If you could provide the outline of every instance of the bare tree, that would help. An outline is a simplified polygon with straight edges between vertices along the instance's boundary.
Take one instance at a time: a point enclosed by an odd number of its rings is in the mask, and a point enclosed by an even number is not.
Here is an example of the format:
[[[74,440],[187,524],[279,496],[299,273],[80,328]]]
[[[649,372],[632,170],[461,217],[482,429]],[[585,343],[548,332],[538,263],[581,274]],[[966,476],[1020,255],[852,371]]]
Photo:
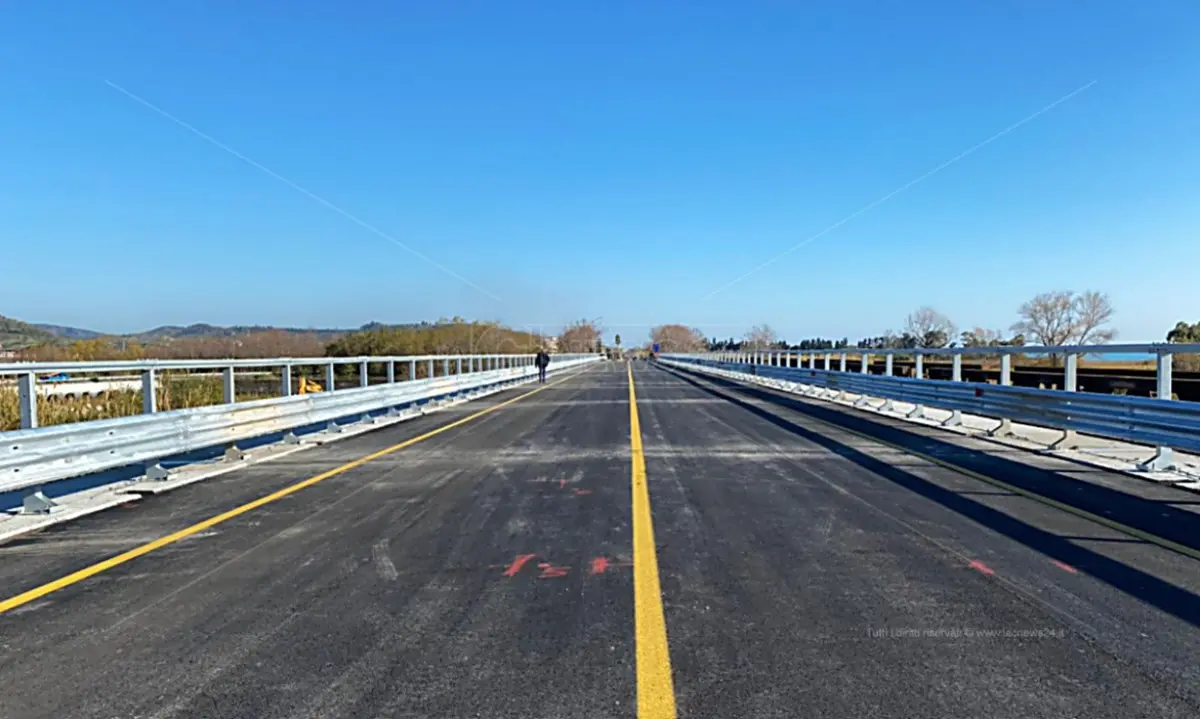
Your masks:
[[[905,333],[915,339],[916,346],[924,348],[940,348],[950,344],[957,332],[955,324],[946,316],[931,307],[925,306],[906,316]]]
[[[754,326],[746,335],[743,346],[748,349],[764,349],[772,347],[777,341],[777,335],[771,327],[765,324]]]
[[[1021,305],[1018,311],[1020,320],[1012,325],[1012,331],[1034,338],[1039,345],[1054,346],[1077,344],[1101,344],[1111,341],[1115,336],[1115,331],[1104,327],[1111,319],[1115,311],[1107,295],[1096,291],[1087,291],[1078,295],[1072,291],[1053,291],[1039,294]]]
[[[1110,322],[1115,311],[1107,295],[1096,291],[1085,291],[1074,299],[1077,335],[1073,340],[1079,344],[1104,344],[1109,342],[1117,335],[1114,329],[1104,327]]]
[[[651,330],[651,343],[659,345],[660,352],[696,352],[705,350],[708,345],[707,338],[700,330],[679,324],[668,324],[655,327]]]
[[[565,328],[558,336],[558,351],[569,353],[578,353],[598,351],[601,337],[601,329],[595,320],[578,320]]]

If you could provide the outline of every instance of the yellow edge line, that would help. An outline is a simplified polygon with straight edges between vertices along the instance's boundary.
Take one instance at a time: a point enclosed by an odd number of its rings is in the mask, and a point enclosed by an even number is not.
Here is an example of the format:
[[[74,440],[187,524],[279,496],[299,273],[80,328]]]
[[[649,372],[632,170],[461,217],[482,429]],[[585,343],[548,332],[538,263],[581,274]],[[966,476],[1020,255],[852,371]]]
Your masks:
[[[1008,483],[973,470],[901,445],[821,419],[805,413],[805,416],[824,425],[846,433],[908,454],[999,488],[1007,490],[1031,500],[1101,525],[1113,530],[1200,561],[1200,551],[1124,524]]]
[[[650,502],[632,366],[627,365],[631,431],[634,581],[637,711],[638,719],[676,719],[676,707],[658,568]]]
[[[0,614],[4,613],[142,556],[258,508],[286,497],[328,479],[477,419],[535,394],[552,386],[568,381],[575,375],[538,387],[538,388],[422,434],[357,459],[274,492],[175,532],[159,538],[40,586],[0,601]]]

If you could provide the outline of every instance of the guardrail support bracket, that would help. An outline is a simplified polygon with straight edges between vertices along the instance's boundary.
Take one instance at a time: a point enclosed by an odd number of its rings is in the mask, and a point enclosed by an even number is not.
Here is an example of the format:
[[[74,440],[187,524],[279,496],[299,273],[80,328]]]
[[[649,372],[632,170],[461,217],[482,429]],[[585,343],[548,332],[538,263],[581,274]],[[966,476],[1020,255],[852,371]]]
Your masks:
[[[1001,419],[998,426],[986,432],[986,437],[1003,438],[1014,436],[1011,420],[1007,419]]]
[[[1049,446],[1049,450],[1066,450],[1078,448],[1077,436],[1074,430],[1063,430],[1063,436]]]
[[[878,410],[880,412],[890,412],[894,410],[894,405],[893,400],[889,399],[885,399],[884,404],[879,407]],[[889,354],[889,359],[891,357]]]
[[[21,514],[25,515],[36,514],[50,514],[55,506],[59,506],[53,500],[47,497],[39,487],[30,492],[24,496],[23,501]]]
[[[159,463],[155,463],[155,464],[148,466],[145,473],[145,479],[152,481],[161,481],[166,480],[170,477],[168,470]]]
[[[224,456],[225,461],[241,461],[245,459],[245,453],[235,445],[233,445],[226,449]]]
[[[283,443],[289,445],[296,445],[301,444],[301,439],[294,432],[290,431],[284,435],[283,439]]]
[[[921,405],[917,403],[911,411],[906,414],[906,418],[915,419],[925,419],[925,408]]]
[[[1173,450],[1169,447],[1158,447],[1153,457],[1137,466],[1140,471],[1169,471],[1176,468]]]
[[[941,427],[955,427],[963,425],[962,414],[960,410],[953,410],[951,416],[941,423]]]

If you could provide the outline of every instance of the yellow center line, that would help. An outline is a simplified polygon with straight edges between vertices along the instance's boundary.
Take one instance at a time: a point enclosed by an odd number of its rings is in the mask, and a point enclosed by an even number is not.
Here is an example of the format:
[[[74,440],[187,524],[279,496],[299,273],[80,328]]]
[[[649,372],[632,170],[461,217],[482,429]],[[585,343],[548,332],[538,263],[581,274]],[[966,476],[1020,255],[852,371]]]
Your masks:
[[[306,488],[475,420],[573,378],[572,375],[499,403],[415,437],[403,441],[299,482],[197,523],[22,593],[0,601],[0,615],[96,575],[251,511],[289,496]]]
[[[631,363],[627,368],[631,432],[634,581],[636,662],[637,718],[642,719],[676,719],[676,707],[658,568],[644,453]]]

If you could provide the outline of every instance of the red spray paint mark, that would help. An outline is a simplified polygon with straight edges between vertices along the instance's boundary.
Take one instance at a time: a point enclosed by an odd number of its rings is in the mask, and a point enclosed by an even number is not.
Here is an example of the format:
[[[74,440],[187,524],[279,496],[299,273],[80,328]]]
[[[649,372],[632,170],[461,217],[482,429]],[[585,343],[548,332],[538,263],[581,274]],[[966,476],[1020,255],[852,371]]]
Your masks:
[[[597,557],[592,560],[590,574],[595,575],[604,573],[609,568],[609,562],[607,558],[601,557]]]
[[[538,578],[540,579],[553,578],[565,576],[568,572],[568,567],[556,567],[548,563],[540,563],[538,566],[542,571]]]
[[[577,496],[582,496],[591,494],[593,490],[581,489],[575,489],[573,493]]]
[[[510,577],[515,576],[523,567],[527,563],[537,555],[531,554],[525,554],[523,555],[518,555],[505,571],[503,575]]]
[[[1053,564],[1061,569],[1068,572],[1072,574],[1076,574],[1077,570],[1073,567],[1069,565],[1062,562],[1056,560],[1052,560]]]
[[[566,479],[559,479],[560,489],[565,488],[567,481]]]
[[[993,575],[994,571],[981,561],[976,560],[972,560],[969,565],[972,568],[986,575]]]

